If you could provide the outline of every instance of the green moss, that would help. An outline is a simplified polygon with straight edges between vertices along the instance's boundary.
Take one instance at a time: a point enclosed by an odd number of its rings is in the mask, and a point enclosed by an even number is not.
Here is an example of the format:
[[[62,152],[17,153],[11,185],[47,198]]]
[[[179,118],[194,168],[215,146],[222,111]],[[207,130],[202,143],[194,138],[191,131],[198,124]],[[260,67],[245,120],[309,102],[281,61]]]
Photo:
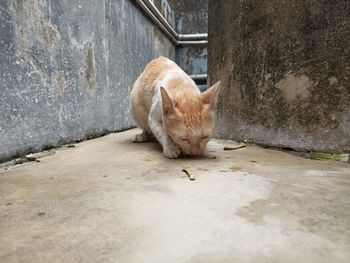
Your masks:
[[[347,162],[349,158],[349,154],[330,153],[313,152],[311,152],[310,155],[310,159],[317,160],[331,160],[338,161]]]

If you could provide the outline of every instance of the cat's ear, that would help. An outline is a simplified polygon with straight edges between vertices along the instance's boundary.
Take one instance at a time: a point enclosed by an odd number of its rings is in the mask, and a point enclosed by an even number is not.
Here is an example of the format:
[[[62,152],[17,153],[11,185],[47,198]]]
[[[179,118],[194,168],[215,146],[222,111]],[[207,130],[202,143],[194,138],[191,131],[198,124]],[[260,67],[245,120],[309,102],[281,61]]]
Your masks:
[[[166,115],[170,115],[175,113],[175,108],[173,103],[166,90],[162,87],[160,87],[162,101],[162,105],[163,113]]]
[[[205,104],[209,105],[210,109],[214,109],[216,105],[220,89],[220,81],[219,81],[216,83],[204,92],[201,95],[202,99],[202,103]]]

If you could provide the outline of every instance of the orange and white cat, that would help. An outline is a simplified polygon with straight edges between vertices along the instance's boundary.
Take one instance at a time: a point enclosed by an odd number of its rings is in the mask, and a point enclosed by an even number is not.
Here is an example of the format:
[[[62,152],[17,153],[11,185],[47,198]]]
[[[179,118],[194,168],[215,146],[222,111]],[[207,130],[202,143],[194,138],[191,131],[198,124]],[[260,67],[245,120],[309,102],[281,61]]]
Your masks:
[[[131,94],[131,111],[134,119],[143,132],[135,136],[132,142],[145,142],[155,137],[163,147],[163,153],[166,158],[177,158],[183,153],[193,155],[198,155],[203,152],[215,128],[215,108],[218,95],[220,82],[215,84],[202,94],[192,79],[178,66],[172,61],[164,57],[160,57],[147,64],[143,72],[135,82]]]

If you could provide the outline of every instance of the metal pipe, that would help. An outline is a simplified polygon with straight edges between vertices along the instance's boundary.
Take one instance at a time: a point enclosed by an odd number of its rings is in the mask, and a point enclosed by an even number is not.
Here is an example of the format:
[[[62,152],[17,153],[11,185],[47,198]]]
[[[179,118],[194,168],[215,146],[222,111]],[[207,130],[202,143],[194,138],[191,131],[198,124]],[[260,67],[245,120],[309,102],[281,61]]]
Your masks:
[[[207,78],[207,74],[199,74],[195,75],[188,75],[194,80],[206,80]]]
[[[208,34],[206,33],[199,33],[197,34],[179,34],[178,37],[179,35],[179,40],[207,40],[208,36]]]
[[[206,40],[192,40],[194,41],[186,40],[180,40],[182,41],[177,41],[177,43],[175,44],[180,45],[205,45],[209,42]]]
[[[207,38],[208,34],[204,33],[205,34],[178,34],[168,22],[153,3],[148,0],[135,0],[139,5],[150,17],[153,21],[155,23],[159,26],[175,45],[207,45]]]
[[[174,44],[177,44],[178,41],[177,40],[163,25],[152,12],[145,4],[142,0],[136,0],[140,7],[149,15],[153,22],[157,24],[164,32],[173,43],[174,41]]]
[[[164,17],[160,12],[156,6],[151,1],[147,0],[142,0],[145,5],[149,8],[158,19],[177,40],[178,40],[178,35],[177,33]]]

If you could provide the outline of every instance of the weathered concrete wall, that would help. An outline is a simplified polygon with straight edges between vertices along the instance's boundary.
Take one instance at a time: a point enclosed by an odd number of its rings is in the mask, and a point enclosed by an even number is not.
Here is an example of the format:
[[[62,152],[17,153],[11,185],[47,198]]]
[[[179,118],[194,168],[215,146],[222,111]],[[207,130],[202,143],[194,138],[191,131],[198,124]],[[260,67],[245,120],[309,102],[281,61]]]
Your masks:
[[[286,1],[270,0],[217,1],[211,0],[209,4],[209,74],[211,84],[220,79],[223,85],[219,103],[218,125],[217,136],[221,138],[229,138],[237,140],[247,140],[264,144],[291,147],[297,149],[333,151],[350,151],[350,2],[342,0],[325,1],[295,0]]]
[[[67,0],[58,1],[46,0],[2,0],[0,6],[0,161],[31,151],[36,151],[70,141],[83,139],[131,127],[132,121],[129,112],[129,94],[133,83],[148,61],[161,54],[175,59],[175,49],[169,41],[148,19],[132,0],[73,1]]]
[[[177,33],[178,32],[185,34],[206,33],[208,29],[208,0],[176,0],[175,9],[175,21]]]
[[[184,71],[190,75],[201,74],[207,74],[207,48],[204,46],[194,45],[190,45],[192,46],[178,46],[176,49],[176,61],[181,67]]]
[[[186,34],[207,33],[208,29],[208,0],[177,0],[175,7],[175,17],[176,31],[181,34]],[[191,75],[198,74],[207,74],[207,50],[206,46],[190,45],[192,46],[181,46],[177,47],[176,52],[176,61],[183,69],[187,73]]]
[[[152,0],[154,4],[163,16],[172,27],[175,27],[175,15],[174,8],[175,10],[176,2],[178,0]]]

